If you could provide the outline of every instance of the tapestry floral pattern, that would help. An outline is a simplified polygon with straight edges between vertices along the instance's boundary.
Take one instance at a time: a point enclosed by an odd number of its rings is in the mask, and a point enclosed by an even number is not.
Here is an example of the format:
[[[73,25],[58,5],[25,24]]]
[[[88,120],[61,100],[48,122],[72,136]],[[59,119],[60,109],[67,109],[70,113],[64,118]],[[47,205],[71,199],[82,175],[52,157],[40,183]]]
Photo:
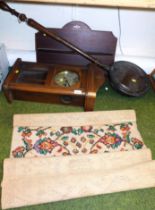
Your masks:
[[[93,154],[101,152],[106,152],[125,151],[141,149],[145,146],[143,142],[139,137],[133,135],[132,131],[133,127],[133,122],[126,122],[128,123],[113,124],[109,125],[97,126],[92,125],[72,127],[58,127],[60,128],[52,127],[18,127],[17,129],[18,137],[17,142],[18,140],[18,144],[13,148],[11,152],[12,156],[16,158],[29,157],[48,156],[52,156],[86,154]]]

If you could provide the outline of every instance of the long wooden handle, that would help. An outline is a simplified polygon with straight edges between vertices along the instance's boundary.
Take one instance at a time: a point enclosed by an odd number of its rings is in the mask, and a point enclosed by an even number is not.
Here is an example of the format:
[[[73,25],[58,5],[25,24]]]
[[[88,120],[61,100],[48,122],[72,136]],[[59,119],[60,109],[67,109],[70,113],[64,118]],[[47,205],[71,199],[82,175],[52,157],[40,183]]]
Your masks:
[[[84,51],[80,49],[71,43],[57,35],[50,31],[46,28],[34,20],[30,18],[27,18],[25,14],[22,14],[18,12],[10,7],[3,1],[0,0],[0,8],[5,11],[9,12],[13,15],[15,15],[20,21],[25,22],[30,26],[45,34],[50,37],[63,44],[79,54],[93,63],[94,63],[103,69],[103,70],[108,71],[110,70],[110,67],[101,63],[100,61],[84,52]]]

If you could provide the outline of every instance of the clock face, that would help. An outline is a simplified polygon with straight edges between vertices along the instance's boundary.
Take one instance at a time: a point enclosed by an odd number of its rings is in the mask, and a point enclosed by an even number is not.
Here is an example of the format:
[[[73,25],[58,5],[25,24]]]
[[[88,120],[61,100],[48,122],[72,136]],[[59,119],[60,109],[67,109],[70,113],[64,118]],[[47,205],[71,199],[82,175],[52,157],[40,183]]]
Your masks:
[[[54,78],[55,83],[60,86],[65,87],[70,87],[74,85],[80,81],[79,75],[75,72],[68,70],[62,70],[62,71],[56,74]]]

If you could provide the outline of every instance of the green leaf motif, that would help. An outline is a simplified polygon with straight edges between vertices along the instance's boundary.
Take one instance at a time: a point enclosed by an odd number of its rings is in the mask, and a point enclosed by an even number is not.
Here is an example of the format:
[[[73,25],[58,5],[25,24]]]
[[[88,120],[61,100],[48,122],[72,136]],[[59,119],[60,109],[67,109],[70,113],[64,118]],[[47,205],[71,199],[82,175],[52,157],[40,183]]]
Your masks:
[[[29,127],[25,127],[23,130],[23,132],[29,134],[27,133],[31,133],[31,129]]]
[[[116,131],[116,128],[112,125],[111,124],[108,128],[108,130]]]
[[[60,139],[64,141],[65,141],[69,139],[69,137],[68,136],[64,136]]]
[[[137,149],[140,149],[144,146],[141,144],[136,144],[133,146]]]
[[[128,122],[128,125],[133,125],[133,123],[132,122]]]
[[[74,128],[73,127],[72,132],[75,136],[76,135],[78,134],[78,131]]]
[[[79,136],[80,135],[84,132],[83,131],[80,127],[77,131]]]
[[[36,136],[38,136],[45,133],[43,130],[39,130],[38,132],[37,130]]]
[[[24,130],[26,128],[22,127],[18,127],[18,132],[20,132]]]
[[[95,138],[95,136],[91,134],[87,135],[87,137],[91,139]]]
[[[40,150],[40,154],[46,155],[47,154],[47,150]]]
[[[126,124],[125,123],[121,123],[120,126],[120,128],[122,128],[126,126]]]

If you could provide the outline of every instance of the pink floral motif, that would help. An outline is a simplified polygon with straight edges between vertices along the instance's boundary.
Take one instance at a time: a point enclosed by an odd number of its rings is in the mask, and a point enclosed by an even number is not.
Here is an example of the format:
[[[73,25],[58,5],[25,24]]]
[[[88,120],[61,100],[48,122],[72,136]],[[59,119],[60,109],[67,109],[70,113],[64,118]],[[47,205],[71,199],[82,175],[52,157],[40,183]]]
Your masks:
[[[63,133],[67,134],[71,132],[72,132],[72,127],[61,127],[61,129],[60,129]]]
[[[49,138],[43,138],[45,139],[40,139],[35,143],[34,147],[37,152],[41,154],[44,154],[51,153],[53,149],[54,148],[59,145],[58,143],[54,141]]]
[[[78,140],[76,138],[72,137],[71,140],[72,143],[74,143]]]
[[[24,157],[24,153],[25,149],[23,146],[21,146],[17,147],[14,151],[13,149],[12,154],[13,156],[18,158],[19,157]]]
[[[18,132],[20,133],[20,137],[22,144],[14,149],[11,154],[15,157],[24,157],[30,150],[34,151],[37,157],[38,154],[43,155],[49,154],[50,156],[78,154],[88,153],[95,154],[99,152],[109,152],[117,148],[117,151],[126,151],[129,149],[141,149],[145,144],[135,136],[133,136],[132,132],[132,128],[133,124],[130,122],[125,123],[115,124],[108,124],[101,126],[94,126],[90,125],[69,127],[60,127],[56,130],[55,127],[40,127],[36,128],[24,127],[18,127]]]
[[[22,132],[22,137],[30,137],[32,134],[32,132]]]
[[[128,124],[124,124],[120,126],[120,130],[123,132],[126,132],[130,130],[130,126]]]
[[[102,137],[99,141],[106,145],[111,145],[120,144],[122,140],[118,135],[114,134],[106,134],[106,135]]]
[[[86,132],[90,132],[91,131],[93,127],[89,125],[85,126],[81,126],[81,129]]]

